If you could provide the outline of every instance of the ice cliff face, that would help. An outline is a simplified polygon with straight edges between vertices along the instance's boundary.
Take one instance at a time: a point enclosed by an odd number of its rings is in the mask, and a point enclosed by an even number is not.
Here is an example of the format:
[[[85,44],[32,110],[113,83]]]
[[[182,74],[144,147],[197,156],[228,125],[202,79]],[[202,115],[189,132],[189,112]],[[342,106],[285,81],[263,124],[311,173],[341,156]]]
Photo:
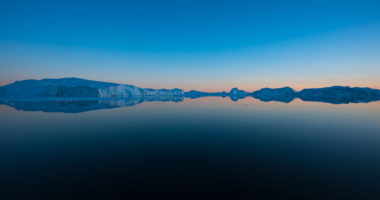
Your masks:
[[[174,89],[168,90],[170,89],[151,89],[147,88],[149,89],[143,89],[144,93],[143,92],[143,96],[147,97],[164,96],[174,97],[178,96],[182,96],[184,95],[184,91],[181,89],[176,88]]]
[[[121,98],[122,98],[141,97],[143,94],[143,90],[137,87],[129,85],[116,85],[118,86],[113,86],[105,88],[99,88],[98,91],[99,97],[104,98],[116,97]]]
[[[118,86],[114,86],[106,88],[102,88],[98,89],[99,97],[104,98],[116,97],[121,98],[133,98],[161,96],[183,96],[183,90],[179,89],[174,89],[170,90],[166,89],[158,89],[160,90],[152,89],[146,89],[140,88],[130,85],[116,85]]]

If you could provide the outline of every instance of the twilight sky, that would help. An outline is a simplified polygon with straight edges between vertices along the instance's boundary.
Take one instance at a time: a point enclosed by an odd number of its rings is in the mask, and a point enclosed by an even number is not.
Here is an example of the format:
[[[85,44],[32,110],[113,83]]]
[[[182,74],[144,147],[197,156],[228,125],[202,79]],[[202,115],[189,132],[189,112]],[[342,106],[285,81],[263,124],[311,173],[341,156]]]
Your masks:
[[[275,87],[290,86],[296,89],[336,85],[365,86],[380,88],[380,1],[349,1],[318,0],[296,1],[183,0],[171,1],[164,0],[84,1],[38,1],[0,0],[0,86],[21,79],[31,79],[73,77],[132,84],[142,87],[195,89],[208,91],[225,90],[236,87],[250,91],[264,87]]]

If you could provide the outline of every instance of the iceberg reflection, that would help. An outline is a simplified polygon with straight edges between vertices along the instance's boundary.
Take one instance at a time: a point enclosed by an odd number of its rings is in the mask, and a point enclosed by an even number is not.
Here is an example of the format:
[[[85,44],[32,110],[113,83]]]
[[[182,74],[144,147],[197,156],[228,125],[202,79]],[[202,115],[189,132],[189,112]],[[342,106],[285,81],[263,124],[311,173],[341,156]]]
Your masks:
[[[380,100],[380,90],[365,88],[352,88],[348,87],[334,86],[334,87],[311,89],[307,89],[297,92],[291,88],[287,87],[274,89],[266,88],[250,93],[234,88],[229,93],[225,92],[221,92],[211,93],[195,91],[195,90],[183,93],[183,95],[158,95],[137,97],[121,98],[75,97],[60,97],[6,98],[1,98],[0,103],[15,108],[16,110],[31,111],[56,112],[71,113],[79,113],[93,110],[108,109],[122,107],[134,106],[146,102],[179,102],[184,101],[184,98],[194,99],[206,97],[229,97],[233,101],[237,101],[249,97],[257,99],[263,102],[268,102],[273,101],[278,102],[289,103],[298,98],[303,101],[321,102],[325,103],[336,104],[361,103],[367,103]]]
[[[110,109],[114,108],[123,107],[134,106],[144,102],[151,102],[155,101],[166,102],[170,101],[173,102],[178,102],[183,101],[183,97],[175,96],[177,97],[164,97],[146,98],[118,99],[106,98],[45,98],[23,99],[6,99],[0,100],[0,104],[6,105],[15,108],[16,110],[27,111],[57,112],[70,113],[77,113],[95,110],[106,109]]]

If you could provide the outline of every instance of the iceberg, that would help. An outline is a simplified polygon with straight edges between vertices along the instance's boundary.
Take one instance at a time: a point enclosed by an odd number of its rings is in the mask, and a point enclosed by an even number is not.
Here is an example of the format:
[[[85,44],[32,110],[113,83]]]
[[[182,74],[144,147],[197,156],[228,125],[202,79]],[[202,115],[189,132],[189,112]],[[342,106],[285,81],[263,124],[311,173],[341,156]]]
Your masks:
[[[281,88],[273,88],[275,89],[269,88],[263,88],[254,92],[253,91],[250,95],[257,99],[258,99],[265,102],[272,101],[276,101],[288,103],[292,101],[296,96],[296,91],[289,87],[285,87]]]
[[[75,97],[83,97],[87,96],[91,97],[98,96],[97,91],[100,88],[104,88],[114,86],[118,84],[113,83],[94,81],[76,78],[63,78],[61,79],[51,79],[33,80],[29,80],[17,81],[11,84],[1,87],[0,88],[0,97]]]
[[[228,95],[232,101],[239,101],[237,100],[245,98],[248,93],[247,92],[243,90],[239,90],[238,88],[232,88],[228,94]]]
[[[232,88],[229,93],[225,92],[226,91],[218,92],[204,92],[193,90],[184,93],[185,98],[190,98],[194,99],[202,97],[213,97],[211,96],[219,97],[223,97],[229,96],[231,100],[236,101],[238,100],[246,97],[247,92],[243,90],[239,90],[238,88]]]
[[[258,99],[265,102],[272,101],[276,101],[288,103],[297,98],[306,101],[322,102],[335,104],[350,103],[363,103],[380,100],[380,90],[368,88],[341,86],[335,86],[323,88],[318,88],[304,89],[298,92],[289,87],[277,88],[265,88],[249,93],[243,90],[237,88],[233,88],[228,92],[204,92],[193,90],[185,92],[181,89],[176,88],[172,89],[162,89],[142,88],[132,85],[88,80],[77,78],[62,78],[60,79],[50,79],[17,81],[11,84],[0,87],[0,103],[29,110],[33,110],[36,106],[34,102],[29,101],[31,99],[52,99],[59,100],[60,104],[54,104],[51,102],[41,104],[48,106],[55,107],[63,103],[70,107],[77,107],[80,111],[83,102],[75,102],[71,100],[66,102],[67,98],[71,99],[76,98],[81,98],[79,101],[86,99],[106,99],[108,103],[110,99],[114,100],[122,105],[135,105],[143,102],[156,101],[166,101],[179,102],[186,98],[195,98],[215,96],[222,97],[229,96],[232,101],[237,101],[248,96]],[[112,103],[101,104],[100,108],[114,106]],[[93,101],[85,103],[95,105]],[[60,101],[61,97],[66,101]],[[28,101],[24,104],[20,101]],[[49,110],[47,107],[42,110]]]
[[[137,87],[132,85],[120,84],[87,80],[76,78],[63,78],[61,79],[53,79],[31,80],[17,81],[11,84],[1,87],[0,88],[0,97],[18,97],[22,98],[39,97],[87,97],[110,98],[138,98],[143,97],[166,96],[183,96],[184,92],[180,89],[152,89],[148,88],[146,89]]]
[[[335,104],[350,103],[362,103],[380,100],[380,90],[369,88],[352,87],[346,86],[334,86],[330,87],[320,88],[304,89],[297,93],[297,97],[304,101],[310,101],[323,102]]]
[[[223,91],[224,92],[204,92],[193,90],[190,91],[186,92],[185,91],[184,95],[186,98],[190,98],[194,99],[202,97],[209,97],[214,96],[219,97],[217,96],[222,97],[223,97],[223,98],[227,96],[228,95],[227,93]]]

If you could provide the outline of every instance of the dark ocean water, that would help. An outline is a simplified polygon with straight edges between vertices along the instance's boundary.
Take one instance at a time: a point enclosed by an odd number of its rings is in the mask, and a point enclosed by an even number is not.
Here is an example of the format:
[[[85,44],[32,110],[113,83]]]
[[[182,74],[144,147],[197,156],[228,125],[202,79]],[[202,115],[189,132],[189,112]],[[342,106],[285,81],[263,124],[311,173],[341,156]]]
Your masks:
[[[18,110],[4,105],[0,105],[0,199],[145,199],[169,198],[180,199],[325,199],[380,199],[380,102],[336,105],[325,103],[294,101],[290,103],[272,102],[261,102],[252,98],[248,98],[233,102],[226,98],[202,98],[178,102],[145,102],[134,106],[102,109],[83,109],[76,113],[58,112],[26,111]],[[54,104],[57,108],[62,104]]]

